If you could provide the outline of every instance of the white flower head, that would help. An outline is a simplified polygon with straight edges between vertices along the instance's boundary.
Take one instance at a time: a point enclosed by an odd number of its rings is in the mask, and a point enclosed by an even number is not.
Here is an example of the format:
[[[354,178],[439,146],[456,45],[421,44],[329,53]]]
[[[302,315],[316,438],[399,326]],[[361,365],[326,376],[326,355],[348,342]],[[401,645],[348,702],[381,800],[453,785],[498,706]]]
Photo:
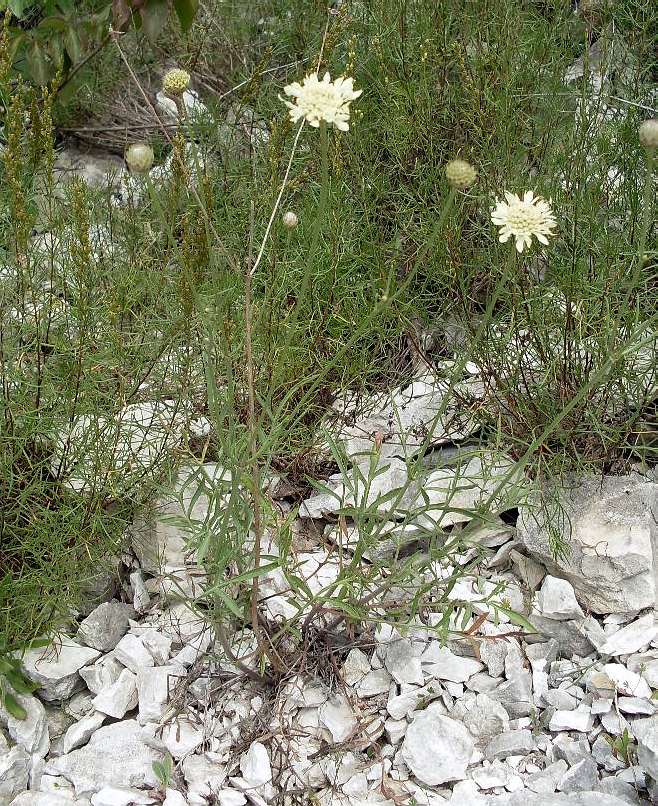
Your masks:
[[[323,79],[319,81],[317,71],[304,78],[301,84],[296,82],[285,87],[284,92],[288,96],[296,99],[295,103],[282,99],[288,108],[291,119],[295,122],[305,120],[313,127],[319,127],[321,121],[331,124],[340,130],[347,131],[349,127],[348,122],[350,114],[348,105],[362,94],[362,90],[353,90],[353,79],[341,77],[331,81],[329,72],[325,73]]]
[[[506,201],[498,201],[491,214],[491,219],[495,226],[500,227],[499,240],[503,243],[508,241],[511,236],[515,238],[517,251],[522,252],[525,246],[530,247],[533,235],[544,245],[548,244],[547,236],[553,236],[552,230],[557,224],[549,203],[540,197],[533,197],[533,191],[525,192],[522,199],[515,194],[505,191]]]

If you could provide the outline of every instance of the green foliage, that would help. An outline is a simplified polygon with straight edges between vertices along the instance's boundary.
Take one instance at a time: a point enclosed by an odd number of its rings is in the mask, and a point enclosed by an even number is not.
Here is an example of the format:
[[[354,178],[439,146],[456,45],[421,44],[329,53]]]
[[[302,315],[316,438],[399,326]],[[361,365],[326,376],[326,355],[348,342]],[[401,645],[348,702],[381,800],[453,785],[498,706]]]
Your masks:
[[[152,767],[153,771],[161,786],[164,789],[168,788],[170,782],[173,769],[173,761],[170,755],[168,754],[164,757],[163,762],[153,762]]]
[[[76,75],[81,68],[100,53],[111,38],[110,25],[119,33],[133,28],[144,33],[151,44],[156,42],[171,16],[172,6],[181,29],[185,33],[190,30],[198,5],[197,0],[87,0],[80,3],[73,0],[39,0],[29,3],[22,0],[0,0],[0,11],[6,12],[4,37],[14,68],[22,77],[38,86],[47,86],[57,79],[62,102],[74,99],[78,88]]]

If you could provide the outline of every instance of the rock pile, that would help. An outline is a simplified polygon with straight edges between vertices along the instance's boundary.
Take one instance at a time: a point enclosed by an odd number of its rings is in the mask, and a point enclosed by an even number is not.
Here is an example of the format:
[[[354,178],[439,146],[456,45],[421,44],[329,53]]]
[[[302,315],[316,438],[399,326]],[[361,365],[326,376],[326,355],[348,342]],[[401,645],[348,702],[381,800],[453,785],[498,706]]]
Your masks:
[[[568,560],[558,561],[544,551],[550,536],[535,507],[522,508],[516,530],[502,523],[485,531],[491,547],[488,558],[455,576],[455,564],[471,556],[453,554],[425,563],[420,573],[451,582],[441,607],[421,609],[401,629],[386,624],[385,611],[393,591],[374,602],[373,627],[358,636],[324,622],[283,661],[288,666],[271,686],[236,668],[212,630],[174,590],[193,598],[195,558],[185,551],[185,530],[176,524],[174,498],[159,510],[162,520],[136,530],[136,548],[143,565],[130,575],[131,602],[108,601],[99,605],[78,625],[76,636],[62,635],[49,650],[28,650],[23,659],[24,672],[40,686],[35,696],[16,695],[29,716],[21,721],[2,711],[0,738],[0,803],[15,806],[120,806],[157,803],[178,806],[302,803],[310,796],[322,805],[371,803],[482,806],[574,804],[605,806],[651,802],[658,797],[658,715],[652,693],[658,686],[658,630],[655,620],[651,550],[656,544],[655,508],[658,486],[637,475],[575,486],[566,499],[574,548]],[[297,569],[311,592],[323,591],[340,572],[339,559],[324,547],[306,548],[296,555]],[[299,614],[279,568],[262,576],[262,593],[270,618]],[[183,474],[177,499],[188,522],[200,522],[224,499],[195,494],[188,475]],[[246,629],[232,637],[234,653],[248,663],[255,641]],[[203,468],[206,479],[218,484],[230,477],[215,465]],[[305,523],[315,513],[313,497],[302,505]],[[512,613],[520,613],[540,631],[535,633]],[[274,557],[278,548],[271,542],[264,553]],[[171,773],[163,774],[168,757],[173,760]]]

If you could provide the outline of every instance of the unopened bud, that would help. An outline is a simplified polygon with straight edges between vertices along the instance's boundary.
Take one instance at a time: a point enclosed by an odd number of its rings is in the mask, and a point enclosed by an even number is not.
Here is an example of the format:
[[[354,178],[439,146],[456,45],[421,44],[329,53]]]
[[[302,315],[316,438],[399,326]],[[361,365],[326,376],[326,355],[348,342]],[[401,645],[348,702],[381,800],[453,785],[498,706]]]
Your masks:
[[[285,228],[290,229],[294,229],[298,224],[298,217],[295,212],[289,210],[283,214],[282,219],[282,223]]]
[[[445,174],[452,188],[458,190],[464,190],[471,186],[476,181],[477,173],[474,167],[469,163],[460,159],[456,159],[448,162],[445,168]]]
[[[125,160],[130,170],[136,173],[145,173],[149,171],[153,165],[154,159],[154,153],[152,147],[147,143],[140,142],[130,145],[125,154]]]
[[[658,147],[658,119],[653,118],[643,121],[639,127],[638,134],[641,144],[647,149],[654,149]]]
[[[176,68],[167,72],[163,79],[163,89],[166,94],[172,96],[181,96],[189,88],[191,77],[187,71]]]

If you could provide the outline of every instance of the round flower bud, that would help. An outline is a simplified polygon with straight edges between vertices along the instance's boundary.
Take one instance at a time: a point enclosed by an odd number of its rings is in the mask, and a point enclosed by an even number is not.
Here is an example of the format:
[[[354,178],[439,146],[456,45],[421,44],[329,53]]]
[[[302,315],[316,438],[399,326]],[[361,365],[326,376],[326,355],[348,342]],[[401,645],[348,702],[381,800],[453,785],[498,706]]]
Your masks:
[[[658,147],[658,119],[654,118],[643,121],[640,126],[638,133],[641,144],[648,149],[653,149]]]
[[[445,174],[452,188],[456,190],[464,190],[470,187],[476,181],[477,173],[471,164],[461,159],[456,159],[448,162],[445,168]]]
[[[166,73],[163,79],[163,89],[165,93],[171,96],[180,96],[187,90],[190,84],[191,76],[187,71],[177,68],[171,70]]]
[[[290,229],[294,229],[298,224],[298,217],[295,212],[289,210],[283,214],[282,219],[282,223],[285,228]]]
[[[138,142],[129,146],[125,154],[125,159],[128,166],[131,171],[137,173],[145,173],[149,171],[153,165],[154,159],[154,153],[152,148],[148,143]]]

